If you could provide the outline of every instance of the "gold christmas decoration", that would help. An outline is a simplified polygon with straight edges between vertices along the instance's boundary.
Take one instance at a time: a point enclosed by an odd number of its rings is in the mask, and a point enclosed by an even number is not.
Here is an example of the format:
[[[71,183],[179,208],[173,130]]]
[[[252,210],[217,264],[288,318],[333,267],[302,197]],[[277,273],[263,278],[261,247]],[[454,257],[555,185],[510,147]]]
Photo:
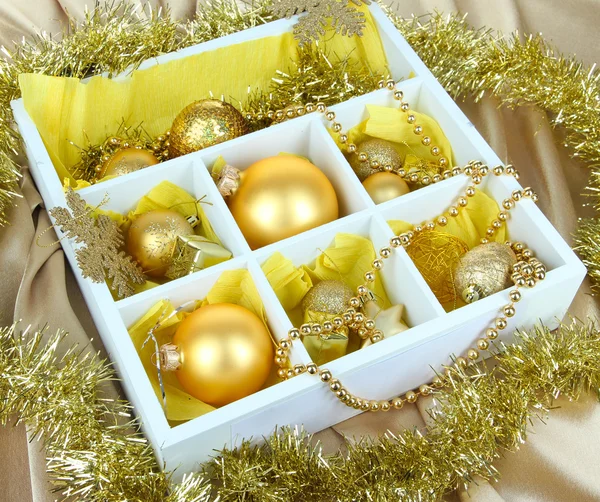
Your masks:
[[[349,156],[349,161],[352,168],[362,183],[372,175],[383,170],[387,165],[389,168],[385,170],[399,170],[402,166],[402,159],[391,143],[388,141],[380,139],[372,139],[362,142],[357,148],[356,153]],[[368,157],[367,161],[361,161],[361,153],[365,153]],[[375,162],[375,167],[372,163]]]
[[[161,370],[166,371],[174,371],[184,390],[198,399],[214,406],[222,406],[258,391],[264,384],[271,370],[274,354],[273,343],[269,333],[262,320],[249,310],[234,304],[222,303],[201,307],[183,320],[177,329],[171,344],[163,345],[160,350]]]
[[[229,103],[213,99],[205,99],[193,103],[184,108],[175,118],[170,131],[168,152],[172,158],[190,153],[242,136],[248,132],[248,126],[245,119],[239,111]]]
[[[316,41],[324,35],[328,26],[333,27],[337,33],[349,36],[357,35],[361,36],[366,23],[365,15],[355,8],[364,4],[370,4],[370,0],[352,0],[352,5],[346,0],[272,0],[272,12],[279,17],[288,17],[305,12],[306,14],[298,19],[293,31],[295,37],[301,46]]]
[[[384,310],[378,306],[376,302],[372,300],[365,303],[364,309],[365,315],[374,320],[376,327],[382,334],[382,338],[388,338],[409,329],[402,319],[403,317],[405,308],[403,304],[395,305]],[[363,348],[373,344],[370,338],[367,338],[362,341],[361,348]]]
[[[337,219],[339,215],[338,201],[335,190],[326,175],[317,167],[306,159],[289,155],[280,155],[259,160],[242,172],[228,165],[220,171],[217,183],[220,193],[226,198],[230,209],[239,227],[251,248],[256,249],[319,226]]]
[[[379,172],[371,175],[362,182],[363,186],[376,205],[388,201],[406,194],[410,192],[410,188],[404,179],[397,174],[390,172]]]
[[[439,301],[443,304],[455,301],[457,297],[454,287],[454,270],[459,260],[468,250],[467,244],[459,238],[445,232],[431,231],[424,231],[415,235],[412,244],[406,248],[407,254],[411,257],[417,268]]]
[[[81,197],[70,188],[65,195],[68,208],[56,207],[49,210],[50,215],[54,218],[55,224],[66,236],[83,245],[75,251],[78,265],[84,278],[88,277],[94,282],[101,283],[105,281],[120,299],[134,294],[134,284],[144,284],[145,280],[143,272],[136,262],[122,250],[124,239],[120,229],[116,222],[104,214],[94,218],[92,210]]]
[[[171,258],[169,266],[166,272],[165,276],[171,279],[175,279],[209,267],[228,260],[232,257],[232,253],[220,245],[200,235],[178,235],[175,248]]]
[[[158,163],[159,161],[153,153],[148,150],[140,148],[130,148],[122,148],[112,155],[105,163],[99,176],[100,179],[106,176],[121,176]]]
[[[471,303],[505,289],[512,285],[511,277],[517,258],[510,246],[495,242],[492,242],[476,246],[461,257],[456,265],[454,276],[455,288],[457,292],[466,303]]]
[[[341,315],[348,307],[350,299],[354,296],[353,290],[342,281],[338,280],[326,280],[318,283],[309,290],[304,297],[301,304],[302,310],[306,313],[307,311],[320,312],[332,315]]]
[[[172,262],[179,237],[194,234],[193,228],[186,218],[178,212],[171,210],[153,210],[137,216],[130,226],[127,241],[127,251],[140,265],[146,274],[153,277],[161,277],[166,274]]]

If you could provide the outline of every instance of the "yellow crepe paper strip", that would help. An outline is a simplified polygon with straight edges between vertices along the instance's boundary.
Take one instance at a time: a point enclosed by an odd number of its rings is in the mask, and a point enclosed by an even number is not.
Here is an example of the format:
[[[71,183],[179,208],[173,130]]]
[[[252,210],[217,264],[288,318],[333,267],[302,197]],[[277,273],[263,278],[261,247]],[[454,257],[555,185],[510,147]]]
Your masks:
[[[261,299],[248,270],[241,269],[223,272],[211,289],[204,300],[198,301],[194,310],[207,305],[222,303],[232,303],[248,309],[260,318],[268,329],[266,314]],[[158,380],[157,369],[152,362],[154,358],[154,344],[148,343],[143,349],[142,346],[148,335],[148,331],[155,326],[158,321],[167,318],[175,309],[169,300],[160,300],[145,315],[129,328],[129,333],[157,397],[162,403],[162,396]],[[213,410],[213,407],[193,397],[183,390],[173,372],[162,372],[166,396],[166,417],[172,425],[198,417]],[[158,342],[159,346],[170,342],[179,324],[190,313],[181,311],[167,320],[154,332]],[[274,373],[269,379],[266,386],[276,382]]]
[[[302,300],[311,287],[324,280],[340,280],[354,290],[364,282],[364,271],[368,269],[376,256],[374,247],[370,240],[360,236],[346,233],[338,233],[335,237],[333,245],[322,252],[312,264],[297,267],[279,252],[273,254],[262,266],[263,271],[294,326],[298,327],[305,322],[319,322],[319,313],[308,313],[307,319],[303,316],[301,305]],[[318,365],[340,357],[358,348],[357,340],[345,340],[335,339],[323,340],[317,337],[310,336],[304,338],[304,343],[310,355]],[[372,289],[381,308],[387,308],[391,305],[378,273]]]

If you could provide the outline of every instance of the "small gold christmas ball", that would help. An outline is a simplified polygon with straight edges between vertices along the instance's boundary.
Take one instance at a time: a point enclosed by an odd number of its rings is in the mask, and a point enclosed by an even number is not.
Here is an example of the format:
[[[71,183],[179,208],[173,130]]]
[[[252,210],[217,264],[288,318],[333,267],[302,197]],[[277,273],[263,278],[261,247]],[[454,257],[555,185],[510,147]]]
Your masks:
[[[268,378],[274,358],[274,349],[270,335],[262,320],[249,310],[235,304],[223,303],[201,307],[186,318],[177,329],[172,342],[178,348],[180,365],[175,374],[183,388],[190,394],[200,400],[214,406],[222,406],[249,395],[259,390]]]
[[[491,242],[477,246],[461,257],[456,266],[454,274],[456,289],[466,303],[471,303],[512,286],[511,278],[513,266],[517,261],[517,257],[511,248],[507,245],[495,242]]]
[[[183,155],[242,136],[248,132],[247,122],[239,111],[230,104],[215,99],[207,99],[194,102],[182,110],[175,119],[170,130],[169,145],[169,157],[173,158]]]
[[[112,155],[108,161],[104,164],[101,177],[110,176],[121,176],[141,169],[159,163],[159,161],[154,154],[147,150],[134,148],[125,148],[119,150]]]
[[[350,307],[349,302],[354,295],[352,289],[343,282],[339,280],[326,280],[320,282],[311,288],[304,297],[301,304],[303,312],[309,311],[327,313],[327,314],[336,315],[342,314],[346,309]]]
[[[236,191],[228,200],[229,207],[245,238],[252,249],[256,249],[327,223],[338,218],[339,214],[338,200],[333,186],[325,174],[309,161],[299,157],[284,155],[279,155],[258,161],[240,173],[240,183]]]
[[[359,145],[355,153],[350,155],[350,165],[360,180],[361,182],[373,174],[383,170],[384,166],[388,165],[392,167],[392,170],[399,170],[402,166],[402,159],[391,143],[381,139],[371,139],[363,142]],[[366,153],[369,158],[365,161],[361,161],[359,157],[361,153]],[[374,161],[378,162],[379,167],[373,168],[370,163]]]
[[[410,192],[410,189],[407,183],[397,174],[390,172],[379,172],[371,175],[362,182],[363,186],[376,204],[382,203],[403,195]]]
[[[142,266],[145,274],[155,277],[163,277],[171,263],[178,236],[190,235],[194,233],[193,229],[184,216],[172,210],[154,210],[140,215],[133,221],[129,229],[126,245],[128,253]]]

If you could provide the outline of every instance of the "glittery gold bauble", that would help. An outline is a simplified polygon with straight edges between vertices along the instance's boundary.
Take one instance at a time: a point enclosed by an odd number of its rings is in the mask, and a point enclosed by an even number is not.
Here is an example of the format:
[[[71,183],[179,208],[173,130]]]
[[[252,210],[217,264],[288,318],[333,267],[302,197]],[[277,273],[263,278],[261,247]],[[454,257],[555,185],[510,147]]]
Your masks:
[[[302,300],[302,308],[303,312],[309,311],[326,313],[333,315],[339,315],[349,308],[349,301],[354,295],[352,289],[343,282],[339,280],[326,280],[318,283],[309,290]]]
[[[434,231],[423,231],[416,234],[406,251],[437,298],[443,304],[455,301],[457,296],[454,289],[453,280],[454,269],[459,260],[468,250],[467,244],[459,238],[447,233]]]
[[[154,210],[140,215],[133,221],[129,229],[127,243],[127,251],[142,267],[146,275],[157,277],[164,276],[172,260],[178,236],[194,234],[193,229],[184,216],[172,210]]]
[[[116,151],[102,167],[101,177],[110,176],[121,176],[141,169],[159,163],[159,161],[152,152],[144,149],[130,148],[127,148]]]
[[[397,174],[390,172],[379,172],[371,175],[362,182],[363,186],[376,204],[379,204],[401,196],[410,192],[410,190],[406,182]]]
[[[239,173],[238,187],[228,201],[230,209],[248,243],[253,250],[327,223],[338,218],[339,213],[338,202],[335,190],[326,175],[314,165],[303,158],[286,155],[280,155],[258,161]]]
[[[230,104],[218,100],[208,99],[195,102],[183,109],[175,119],[170,130],[169,145],[169,156],[173,158],[183,155],[242,136],[248,132],[247,122],[240,112]]]
[[[274,349],[270,335],[262,320],[249,310],[237,305],[226,303],[203,306],[191,314],[179,325],[171,344],[161,349],[161,362],[170,359],[169,354],[165,355],[165,349],[178,352],[176,375],[185,391],[200,400],[214,406],[222,406],[249,395],[259,390],[264,384],[270,373],[274,358]]]
[[[391,143],[381,139],[371,139],[363,142],[359,145],[355,153],[350,155],[350,165],[360,180],[361,182],[373,174],[382,170],[386,166],[391,166],[393,170],[399,170],[402,166],[402,159]],[[365,152],[368,156],[368,160],[364,161],[360,161],[359,154]],[[370,162],[377,161],[380,167],[376,168],[372,168]]]
[[[516,255],[508,245],[495,242],[491,242],[477,246],[461,257],[456,266],[454,275],[456,289],[458,293],[466,303],[471,303],[512,286],[511,278],[513,266],[517,261]]]

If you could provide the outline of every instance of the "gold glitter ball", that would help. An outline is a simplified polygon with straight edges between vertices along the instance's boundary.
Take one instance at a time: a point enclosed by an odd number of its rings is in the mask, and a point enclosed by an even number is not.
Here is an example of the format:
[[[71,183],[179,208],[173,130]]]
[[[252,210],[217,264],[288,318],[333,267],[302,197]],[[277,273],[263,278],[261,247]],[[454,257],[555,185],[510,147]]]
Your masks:
[[[121,176],[141,169],[159,163],[159,161],[153,153],[145,149],[131,148],[125,148],[116,151],[104,165],[101,177],[110,176]]]
[[[171,158],[177,157],[209,147],[238,137],[248,133],[248,127],[246,121],[240,112],[230,104],[217,100],[208,99],[194,102],[183,109],[175,119],[170,130],[169,145],[169,154]]]
[[[339,280],[324,280],[312,287],[305,296],[302,301],[302,310],[305,314],[307,311],[320,312],[334,315],[338,315],[344,312],[349,306],[350,299],[354,296],[352,289],[343,282]]]
[[[362,183],[370,175],[383,170],[384,166],[390,165],[394,171],[402,168],[402,159],[391,143],[387,141],[379,139],[371,139],[361,143],[354,154],[351,154],[349,162],[352,168]],[[366,153],[368,156],[368,160],[362,162],[359,158],[360,153]],[[378,161],[379,167],[375,168],[371,167],[371,161]]]
[[[456,266],[454,275],[456,289],[466,303],[471,303],[512,286],[511,277],[513,265],[518,261],[512,249],[507,245],[494,242],[477,246],[461,257]]]

